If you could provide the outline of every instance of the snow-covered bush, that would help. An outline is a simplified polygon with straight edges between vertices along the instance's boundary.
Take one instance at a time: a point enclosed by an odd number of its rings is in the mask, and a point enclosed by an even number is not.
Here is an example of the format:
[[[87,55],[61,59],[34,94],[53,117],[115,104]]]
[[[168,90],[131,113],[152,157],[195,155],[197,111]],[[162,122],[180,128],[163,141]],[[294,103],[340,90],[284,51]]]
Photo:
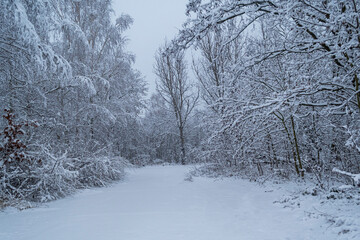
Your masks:
[[[70,160],[66,156],[66,152],[60,156],[55,156],[47,146],[41,145],[37,152],[38,157],[42,159],[42,163],[33,169],[34,175],[36,182],[31,197],[25,200],[40,202],[44,202],[61,198],[73,193],[76,191],[76,184],[75,186],[79,173],[71,168]]]
[[[17,122],[14,115],[11,110],[5,109],[5,113],[3,116],[6,122],[5,128],[0,133],[1,140],[0,143],[0,198],[4,200],[19,198],[27,198],[33,191],[35,183],[36,184],[35,175],[33,175],[33,168],[41,164],[41,159],[38,159],[28,151],[27,143],[23,141],[23,135],[25,135],[24,127],[30,127],[28,126],[36,127],[36,123],[31,123]]]
[[[144,166],[150,164],[151,160],[150,155],[146,154],[138,154],[137,156],[131,159],[131,163],[137,166]]]
[[[72,159],[72,168],[77,170],[78,174],[77,179],[77,188],[95,187],[106,186],[110,182],[122,179],[125,175],[124,168],[130,165],[124,158],[119,157],[115,158],[108,157],[102,156],[104,157],[96,157],[83,160],[77,159]]]
[[[12,202],[20,200],[35,201],[45,201],[54,199],[65,196],[74,191],[74,187],[71,186],[76,174],[68,170],[64,167],[63,158],[54,158],[45,147],[40,145],[32,144],[24,137],[31,135],[30,127],[37,127],[37,123],[23,123],[16,121],[15,116],[11,111],[6,109],[3,118],[6,119],[7,124],[1,133],[0,158],[0,199],[5,202]],[[24,128],[28,128],[26,132]]]
[[[124,175],[124,167],[128,165],[127,161],[122,158],[97,157],[84,159],[75,159],[67,157],[67,152],[59,155],[54,153],[50,145],[31,143],[31,139],[24,137],[33,135],[30,127],[37,127],[38,125],[34,123],[20,123],[15,119],[15,115],[9,110],[5,110],[4,120],[6,118],[7,125],[0,134],[1,139],[0,152],[0,199],[3,204],[15,204],[20,201],[43,202],[61,198],[70,194],[76,191],[76,189],[97,186],[104,186],[113,181],[121,179]]]

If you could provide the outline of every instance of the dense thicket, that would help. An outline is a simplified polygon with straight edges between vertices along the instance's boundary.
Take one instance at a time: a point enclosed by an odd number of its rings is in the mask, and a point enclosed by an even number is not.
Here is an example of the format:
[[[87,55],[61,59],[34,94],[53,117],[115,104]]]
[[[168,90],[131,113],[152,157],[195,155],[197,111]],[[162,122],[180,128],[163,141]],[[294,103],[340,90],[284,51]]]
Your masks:
[[[360,105],[359,72],[360,42],[359,35],[360,1],[325,0],[311,1],[298,0],[246,1],[230,0],[213,0],[209,1],[191,0],[186,7],[190,18],[167,51],[169,55],[194,45],[200,55],[194,60],[194,68],[196,77],[202,90],[202,95],[206,108],[203,112],[202,126],[206,129],[207,136],[198,150],[198,156],[204,161],[216,162],[223,166],[238,166],[238,168],[253,169],[260,175],[266,173],[296,174],[302,177],[308,173],[322,183],[324,175],[328,175],[334,167],[351,172],[360,172],[359,149],[359,121]]]
[[[132,19],[127,15],[122,15],[114,21],[111,0],[57,0],[53,1],[41,0],[1,0],[0,21],[0,109],[7,109],[0,124],[0,128],[5,129],[1,136],[0,147],[0,201],[13,201],[14,199],[43,201],[63,196],[81,187],[103,185],[112,180],[119,179],[123,174],[123,166],[126,162],[121,156],[132,158],[138,153],[131,147],[138,133],[138,115],[143,106],[142,100],[145,89],[145,85],[139,73],[131,67],[135,57],[126,51],[126,39],[122,33],[132,24]],[[36,122],[36,128],[24,125]],[[9,134],[9,130],[18,132],[14,135]]]

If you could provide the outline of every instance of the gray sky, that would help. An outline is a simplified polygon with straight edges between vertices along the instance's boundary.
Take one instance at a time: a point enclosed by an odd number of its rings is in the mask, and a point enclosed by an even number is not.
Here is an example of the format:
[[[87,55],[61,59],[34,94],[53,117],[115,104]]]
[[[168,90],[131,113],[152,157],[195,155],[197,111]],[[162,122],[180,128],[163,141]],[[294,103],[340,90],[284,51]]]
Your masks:
[[[122,13],[129,14],[134,19],[134,23],[131,28],[125,34],[130,40],[128,47],[128,50],[136,54],[136,59],[135,68],[139,70],[145,77],[148,84],[150,96],[155,90],[155,79],[156,77],[153,72],[154,56],[157,49],[166,41],[164,39],[171,40],[179,30],[186,19],[185,10],[188,0],[113,0],[113,6],[117,17]]]

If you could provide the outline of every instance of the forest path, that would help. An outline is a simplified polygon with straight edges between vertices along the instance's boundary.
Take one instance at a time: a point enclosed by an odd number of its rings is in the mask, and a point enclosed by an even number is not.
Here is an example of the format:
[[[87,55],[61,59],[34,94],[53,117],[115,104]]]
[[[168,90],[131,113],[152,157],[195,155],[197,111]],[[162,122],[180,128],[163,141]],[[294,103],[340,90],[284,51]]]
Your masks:
[[[203,178],[194,178],[194,182],[184,181],[185,176],[190,167],[178,166],[153,166],[130,171],[125,181],[106,188],[86,190],[71,197],[49,203],[41,207],[22,211],[8,210],[0,213],[0,240],[7,240],[180,240],[275,240],[336,239],[336,235],[331,234],[321,227],[323,220],[312,218],[304,218],[304,212],[297,209],[284,208],[280,205],[272,203],[282,196],[281,190],[271,190],[245,180],[233,179],[218,180]]]

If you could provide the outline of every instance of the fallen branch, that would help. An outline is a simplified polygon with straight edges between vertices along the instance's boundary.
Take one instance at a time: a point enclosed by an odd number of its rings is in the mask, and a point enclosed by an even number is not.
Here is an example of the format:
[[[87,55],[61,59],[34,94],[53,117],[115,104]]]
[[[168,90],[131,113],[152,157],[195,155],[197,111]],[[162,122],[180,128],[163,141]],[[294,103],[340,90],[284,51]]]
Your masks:
[[[348,176],[352,179],[354,187],[355,186],[356,186],[360,187],[360,174],[355,174],[348,172],[340,170],[337,168],[333,168],[333,172]]]

